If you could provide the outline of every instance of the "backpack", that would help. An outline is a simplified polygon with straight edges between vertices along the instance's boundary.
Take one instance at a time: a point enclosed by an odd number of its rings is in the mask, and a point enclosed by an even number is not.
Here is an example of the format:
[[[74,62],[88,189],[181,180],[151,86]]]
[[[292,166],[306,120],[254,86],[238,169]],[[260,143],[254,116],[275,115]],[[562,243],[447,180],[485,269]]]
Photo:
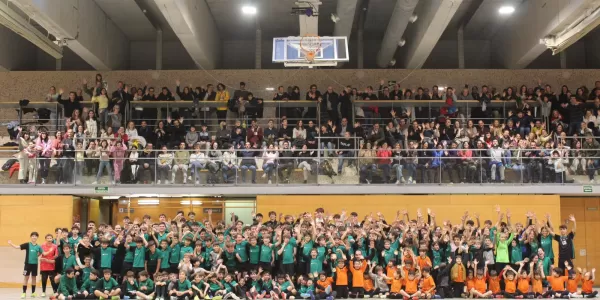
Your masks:
[[[4,171],[8,171],[12,166],[14,164],[19,160],[16,159],[9,159],[3,164],[2,169]]]

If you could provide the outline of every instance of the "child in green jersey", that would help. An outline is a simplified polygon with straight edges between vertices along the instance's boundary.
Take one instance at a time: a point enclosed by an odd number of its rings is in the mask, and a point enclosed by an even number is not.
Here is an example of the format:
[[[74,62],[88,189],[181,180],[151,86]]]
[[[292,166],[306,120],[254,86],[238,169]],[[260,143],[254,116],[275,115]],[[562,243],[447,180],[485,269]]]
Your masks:
[[[37,244],[37,240],[40,235],[36,232],[32,232],[30,235],[30,242],[19,245],[15,245],[9,239],[8,244],[11,245],[14,249],[26,250],[24,270],[23,274],[24,276],[24,281],[22,297],[24,299],[27,287],[27,283],[31,275],[32,297],[36,297],[35,291],[36,287],[36,279],[38,271],[38,258],[43,252],[41,246]]]
[[[75,270],[71,268],[65,269],[64,275],[60,279],[57,296],[58,299],[61,300],[69,299],[77,293],[77,287],[75,279]]]
[[[89,275],[89,277],[85,279],[85,280],[81,286],[78,293],[76,294],[74,298],[77,299],[85,299],[89,296],[94,298],[94,291],[96,287],[98,280],[99,272],[96,270],[92,270]]]
[[[139,273],[138,287],[138,291],[136,293],[137,298],[140,299],[148,300],[149,299],[153,299],[155,294],[154,292],[155,286],[154,282],[149,278],[149,273],[145,271],[143,271]]]
[[[115,300],[120,299],[121,289],[115,279],[111,277],[112,271],[106,268],[103,272],[103,278],[99,280],[94,293],[95,296],[101,299],[110,299]]]

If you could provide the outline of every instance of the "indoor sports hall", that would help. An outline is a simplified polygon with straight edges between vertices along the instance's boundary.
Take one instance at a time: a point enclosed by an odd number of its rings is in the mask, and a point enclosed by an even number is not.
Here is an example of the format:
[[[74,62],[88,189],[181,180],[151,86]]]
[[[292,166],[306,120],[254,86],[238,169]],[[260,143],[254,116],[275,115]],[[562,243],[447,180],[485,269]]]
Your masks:
[[[597,298],[600,261],[600,54],[600,0],[5,0],[0,6],[0,299],[156,299],[183,300],[218,299],[328,300],[353,298],[410,299],[492,298],[496,299]]]

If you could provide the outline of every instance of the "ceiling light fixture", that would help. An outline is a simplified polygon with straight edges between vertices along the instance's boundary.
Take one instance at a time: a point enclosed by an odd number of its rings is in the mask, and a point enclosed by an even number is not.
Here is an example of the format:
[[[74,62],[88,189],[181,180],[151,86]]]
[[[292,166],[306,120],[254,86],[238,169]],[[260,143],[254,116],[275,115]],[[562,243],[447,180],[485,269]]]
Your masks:
[[[202,202],[198,200],[181,200],[180,203],[182,205],[202,205]]]
[[[257,11],[256,7],[252,6],[243,6],[242,8],[242,12],[247,15],[254,15],[258,12]]]
[[[501,15],[508,15],[512,14],[515,10],[516,9],[512,6],[503,6],[498,9],[500,10],[498,10]]]
[[[161,202],[160,201],[159,199],[141,199],[139,200],[138,201],[138,205],[157,205]]]
[[[269,91],[274,91],[274,88],[272,87],[267,87],[266,90]]]

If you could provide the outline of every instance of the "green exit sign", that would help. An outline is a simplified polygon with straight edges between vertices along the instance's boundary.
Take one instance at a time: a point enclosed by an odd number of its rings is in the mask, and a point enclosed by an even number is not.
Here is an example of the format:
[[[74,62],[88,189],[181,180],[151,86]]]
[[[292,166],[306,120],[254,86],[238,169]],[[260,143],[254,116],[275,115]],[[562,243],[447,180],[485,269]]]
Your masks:
[[[586,193],[592,193],[593,191],[593,190],[592,186],[583,186],[583,192]]]
[[[96,187],[94,188],[94,192],[99,194],[100,193],[108,193],[109,191],[109,187],[105,186],[106,187]]]

